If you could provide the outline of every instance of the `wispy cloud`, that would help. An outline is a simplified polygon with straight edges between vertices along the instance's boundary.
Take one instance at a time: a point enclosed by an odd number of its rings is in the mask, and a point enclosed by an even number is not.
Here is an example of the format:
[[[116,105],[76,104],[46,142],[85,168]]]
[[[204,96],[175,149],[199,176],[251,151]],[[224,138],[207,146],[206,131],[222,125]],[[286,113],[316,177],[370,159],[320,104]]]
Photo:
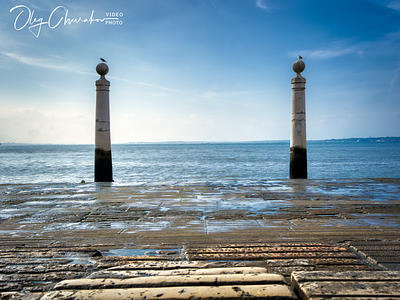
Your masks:
[[[263,9],[269,12],[270,11],[270,7],[269,7],[265,4],[264,0],[256,0],[256,4],[255,2],[256,7]]]
[[[15,53],[5,52],[0,52],[1,54],[5,56],[16,60],[20,62],[21,63],[34,66],[43,68],[52,69],[63,71],[69,71],[71,68],[67,66],[56,64],[49,63],[47,60],[43,59],[39,59],[26,56],[19,55]]]
[[[391,1],[387,6],[387,7],[395,10],[400,11],[400,1]]]
[[[231,100],[236,99],[246,99],[246,101],[248,101],[255,97],[256,94],[257,96],[257,91],[247,90],[243,90],[245,91],[223,91],[219,92],[211,91],[205,91],[202,96],[205,98],[217,100],[218,99],[222,99],[226,100],[227,99]]]
[[[396,31],[390,32],[380,38],[368,40],[359,43],[355,43],[351,39],[338,40],[325,45],[317,49],[300,49],[287,53],[291,57],[296,57],[300,55],[305,58],[312,59],[325,60],[355,54],[360,57],[377,56],[388,56],[400,54],[399,48],[400,44],[400,30]]]
[[[292,57],[297,57],[297,55],[300,55],[305,58],[318,59],[322,60],[335,58],[338,57],[355,53],[361,54],[362,53],[355,48],[356,47],[350,46],[352,47],[339,48],[333,47],[335,48],[330,48],[311,50],[300,50],[296,52],[291,52],[288,54]]]
[[[113,79],[117,80],[131,83],[139,85],[145,86],[156,89],[168,92],[170,92],[187,95],[199,97],[199,95],[190,93],[180,90],[162,86],[157,85],[149,83],[137,81],[119,77],[111,76],[107,76],[108,79]]]
[[[367,1],[372,3],[375,5],[400,11],[400,0],[367,0]]]
[[[397,67],[393,72],[393,76],[391,82],[390,80],[390,85],[391,89],[393,89],[399,76],[400,70],[400,60]]]
[[[61,63],[57,63],[52,61],[48,59],[40,59],[9,52],[0,52],[0,54],[9,58],[16,60],[21,63],[41,68],[50,69],[59,71],[70,72],[89,75],[93,75],[93,73],[90,73],[82,71],[70,65],[65,65]]]
[[[16,60],[21,63],[37,67],[42,68],[50,69],[59,71],[70,72],[89,75],[95,75],[94,73],[90,73],[78,70],[76,68],[53,62],[47,59],[39,59],[8,52],[0,52],[0,54],[12,59]],[[161,86],[149,83],[141,82],[113,76],[109,76],[106,78],[129,82],[140,85],[146,86],[157,89],[170,92],[189,95],[198,97],[199,95],[189,93],[176,89]]]

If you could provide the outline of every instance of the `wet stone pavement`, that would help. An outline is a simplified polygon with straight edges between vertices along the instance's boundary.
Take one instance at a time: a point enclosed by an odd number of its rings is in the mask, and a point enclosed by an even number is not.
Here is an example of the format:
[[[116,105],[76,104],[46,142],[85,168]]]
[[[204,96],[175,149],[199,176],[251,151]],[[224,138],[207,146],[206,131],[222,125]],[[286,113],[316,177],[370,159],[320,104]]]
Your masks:
[[[27,299],[38,299],[62,280],[83,278],[110,268],[142,262],[199,262],[204,268],[229,267],[262,267],[269,272],[282,275],[289,281],[292,271],[400,271],[400,179],[345,179],[341,180],[297,180],[145,183],[126,185],[100,183],[62,184],[0,185],[0,291],[5,298],[19,292]]]

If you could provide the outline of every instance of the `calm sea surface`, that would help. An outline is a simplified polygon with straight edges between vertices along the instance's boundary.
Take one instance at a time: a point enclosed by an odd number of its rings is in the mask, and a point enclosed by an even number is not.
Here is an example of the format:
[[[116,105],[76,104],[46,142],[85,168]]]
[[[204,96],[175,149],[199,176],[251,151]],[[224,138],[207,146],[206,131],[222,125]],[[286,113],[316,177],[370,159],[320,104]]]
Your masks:
[[[118,184],[183,181],[254,180],[288,179],[289,171],[289,142],[271,142],[269,143],[215,143],[193,144],[120,144],[112,146],[114,181]],[[82,180],[93,182],[94,145],[22,145],[2,144],[0,148],[0,184],[39,183],[77,183]],[[377,143],[363,142],[312,142],[307,143],[308,159],[308,175],[310,179],[373,178],[400,178],[400,142]]]

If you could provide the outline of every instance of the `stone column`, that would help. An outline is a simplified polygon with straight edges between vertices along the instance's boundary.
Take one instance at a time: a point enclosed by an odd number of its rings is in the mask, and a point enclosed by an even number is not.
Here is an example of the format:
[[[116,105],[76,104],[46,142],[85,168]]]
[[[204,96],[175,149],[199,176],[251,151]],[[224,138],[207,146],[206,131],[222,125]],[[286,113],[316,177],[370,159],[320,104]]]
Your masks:
[[[292,101],[291,124],[290,153],[290,170],[289,179],[307,179],[307,162],[306,139],[306,124],[305,101],[305,87],[306,79],[301,76],[301,72],[305,70],[305,65],[303,61],[299,59],[293,63],[292,68],[296,75],[295,77],[291,79],[292,89]]]
[[[94,178],[95,182],[113,182],[111,149],[110,126],[109,99],[109,90],[110,82],[105,77],[109,70],[108,66],[104,63],[99,63],[96,68],[97,73],[100,75],[100,79],[95,82],[96,88],[96,111],[95,134],[95,155]]]

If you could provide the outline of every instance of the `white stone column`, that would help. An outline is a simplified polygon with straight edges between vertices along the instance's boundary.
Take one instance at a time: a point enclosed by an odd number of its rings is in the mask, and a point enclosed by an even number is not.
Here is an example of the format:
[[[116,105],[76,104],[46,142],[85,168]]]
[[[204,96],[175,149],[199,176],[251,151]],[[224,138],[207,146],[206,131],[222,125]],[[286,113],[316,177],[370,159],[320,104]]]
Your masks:
[[[292,68],[296,75],[291,81],[292,87],[292,102],[291,125],[290,152],[290,170],[289,179],[307,179],[307,162],[306,139],[306,120],[305,97],[305,87],[306,79],[301,76],[301,72],[305,70],[305,65],[303,61],[299,59],[293,63]]]
[[[99,63],[96,68],[97,73],[100,75],[100,79],[96,81],[96,111],[95,134],[95,155],[94,178],[94,182],[113,182],[112,163],[111,148],[110,125],[109,100],[109,90],[110,82],[105,77],[109,70],[108,66],[104,63]]]

